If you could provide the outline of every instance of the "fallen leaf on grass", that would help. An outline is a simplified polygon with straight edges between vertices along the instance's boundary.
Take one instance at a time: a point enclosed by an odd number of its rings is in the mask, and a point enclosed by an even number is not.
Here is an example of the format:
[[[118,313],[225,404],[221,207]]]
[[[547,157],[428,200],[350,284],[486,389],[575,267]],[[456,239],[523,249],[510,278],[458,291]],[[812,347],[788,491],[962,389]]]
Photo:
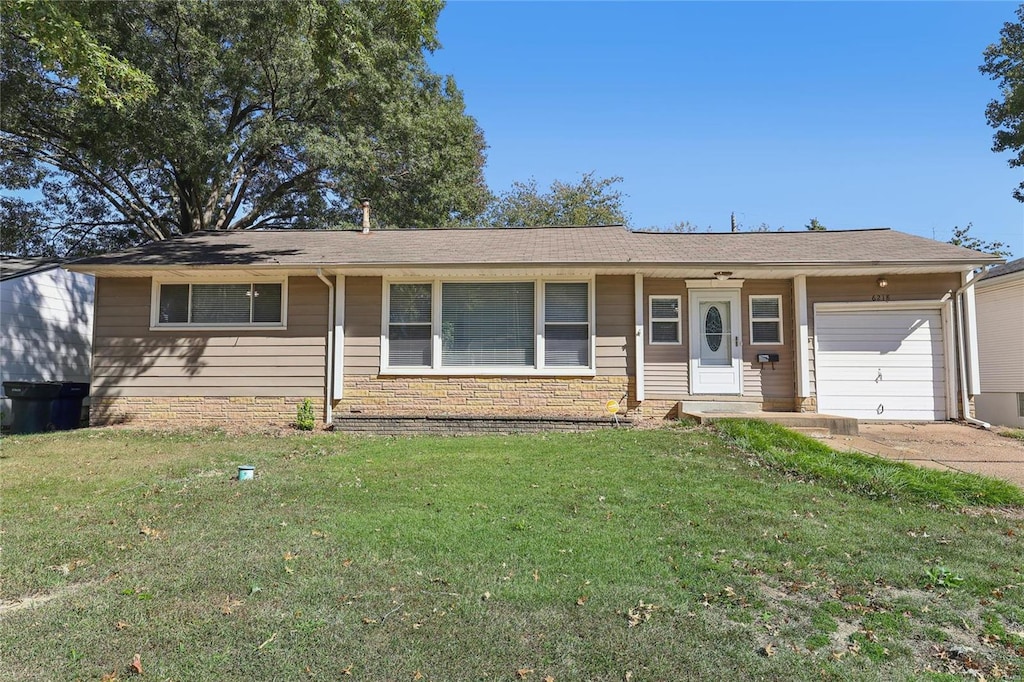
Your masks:
[[[294,560],[297,556],[297,555],[289,551],[284,553],[283,558],[286,561],[290,561]]]
[[[147,525],[142,525],[140,528],[140,534],[141,534],[151,539],[159,539],[162,535],[162,531],[152,528]]]
[[[341,670],[341,674],[345,676],[351,676],[352,674],[352,669],[353,667],[354,666],[350,665]]]
[[[346,559],[342,562],[342,566],[346,568],[351,566],[353,562],[352,559],[348,558],[350,559]]]
[[[635,627],[649,620],[654,610],[658,608],[656,605],[646,603],[641,599],[636,607],[630,608],[627,615],[627,621],[628,627]]]
[[[529,675],[534,672],[534,669],[526,668],[519,668],[516,672],[516,679],[525,679]]]
[[[583,606],[587,602],[588,598],[586,595],[582,595],[576,600],[576,604],[579,606]]]
[[[115,628],[120,631],[129,628],[130,624],[122,620],[118,620],[115,624]]]
[[[141,662],[141,655],[138,653],[136,653],[133,658],[131,665],[131,669],[135,674],[142,675],[143,673],[143,668]]]
[[[229,594],[225,599],[225,600],[220,606],[220,610],[223,615],[230,615],[233,608],[244,604],[244,601],[236,599],[232,599]]]
[[[538,570],[535,569],[534,573],[533,571],[533,578],[535,582],[538,582],[539,580],[539,574]]]
[[[100,678],[100,682],[115,682],[119,679],[118,674],[116,670],[105,674]]]
[[[418,681],[424,679],[423,675],[419,670],[415,671],[412,677],[413,681]]]
[[[761,654],[766,657],[773,657],[776,653],[776,647],[770,643],[769,643],[761,648]]]
[[[552,676],[548,675],[542,679],[542,682],[555,682],[555,678]]]

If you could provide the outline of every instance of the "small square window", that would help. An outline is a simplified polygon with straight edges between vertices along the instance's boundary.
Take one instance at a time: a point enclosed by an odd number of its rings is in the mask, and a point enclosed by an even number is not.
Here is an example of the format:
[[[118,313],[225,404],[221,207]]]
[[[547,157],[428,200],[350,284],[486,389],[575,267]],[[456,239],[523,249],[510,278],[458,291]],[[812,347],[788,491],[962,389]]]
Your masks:
[[[1024,417],[1024,393],[1017,393],[1018,407],[1018,417]]]
[[[781,296],[777,295],[749,296],[750,326],[750,341],[752,345],[778,345],[783,343],[781,308]]]
[[[681,344],[681,296],[649,296],[650,344]]]

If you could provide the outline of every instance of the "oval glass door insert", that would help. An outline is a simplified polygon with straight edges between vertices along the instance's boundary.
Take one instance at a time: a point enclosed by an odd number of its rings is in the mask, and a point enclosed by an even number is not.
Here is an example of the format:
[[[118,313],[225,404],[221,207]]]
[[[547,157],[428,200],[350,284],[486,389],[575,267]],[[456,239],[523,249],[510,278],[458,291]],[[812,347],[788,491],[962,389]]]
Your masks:
[[[708,348],[713,352],[717,352],[721,346],[723,334],[723,327],[721,314],[717,305],[711,305],[707,310],[705,317],[705,335]]]

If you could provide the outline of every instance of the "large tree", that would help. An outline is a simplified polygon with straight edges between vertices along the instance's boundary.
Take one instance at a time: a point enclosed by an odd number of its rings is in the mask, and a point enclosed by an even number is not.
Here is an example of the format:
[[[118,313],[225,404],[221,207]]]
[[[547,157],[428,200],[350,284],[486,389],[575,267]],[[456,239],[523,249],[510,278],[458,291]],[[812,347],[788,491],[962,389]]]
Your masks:
[[[60,253],[80,253],[197,231],[289,227],[324,228],[351,221],[361,198],[371,197],[379,224],[426,228],[479,216],[489,198],[482,176],[484,141],[476,122],[465,114],[462,97],[453,80],[430,72],[423,53],[435,48],[440,0],[141,0],[92,4],[74,17],[84,35],[152,82],[152,93],[114,106],[82,90],[83,79],[54,66],[31,27],[5,0],[2,39],[0,183],[5,190],[33,190],[3,196],[4,248],[43,248]]]
[[[623,194],[614,186],[623,181],[621,177],[598,178],[593,171],[582,175],[578,182],[564,182],[556,179],[547,191],[540,190],[535,179],[513,183],[511,188],[493,199],[483,217],[483,224],[500,227],[533,226],[611,225],[628,223],[628,218],[623,207]]]
[[[1024,4],[1016,12],[1018,20],[1014,22],[1006,22],[1001,30],[999,42],[990,45],[984,52],[984,63],[979,70],[998,82],[1003,99],[990,101],[985,113],[989,123],[995,130],[992,149],[996,152],[1010,152],[1014,155],[1007,161],[1011,167],[1024,167]],[[1024,180],[1014,191],[1014,198],[1024,203]]]

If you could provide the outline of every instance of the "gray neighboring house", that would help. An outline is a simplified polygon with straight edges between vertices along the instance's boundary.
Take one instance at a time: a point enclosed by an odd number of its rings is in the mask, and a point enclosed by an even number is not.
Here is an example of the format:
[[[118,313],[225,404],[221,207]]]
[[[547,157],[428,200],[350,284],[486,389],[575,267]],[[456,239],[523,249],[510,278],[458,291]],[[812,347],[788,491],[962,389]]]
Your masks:
[[[978,418],[994,424],[1024,428],[1024,257],[993,268],[980,278],[976,288],[981,393],[976,399],[976,410]]]
[[[62,263],[53,259],[0,256],[0,381],[90,381],[94,292],[94,278],[86,274],[70,272],[60,267]],[[11,400],[0,392],[0,408],[3,412],[3,424],[9,424],[11,416]]]

